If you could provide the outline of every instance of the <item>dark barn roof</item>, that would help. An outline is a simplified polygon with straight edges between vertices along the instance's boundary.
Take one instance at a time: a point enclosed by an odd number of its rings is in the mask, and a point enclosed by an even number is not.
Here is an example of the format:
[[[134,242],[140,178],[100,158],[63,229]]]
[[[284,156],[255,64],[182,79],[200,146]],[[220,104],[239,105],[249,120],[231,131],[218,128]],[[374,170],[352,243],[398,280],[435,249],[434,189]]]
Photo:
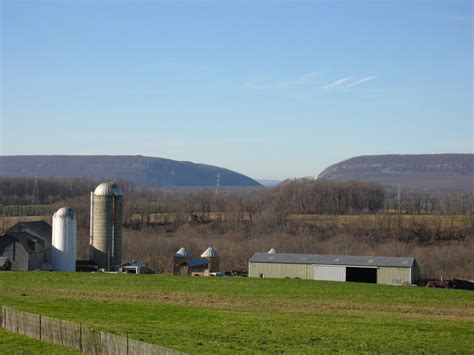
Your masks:
[[[280,253],[272,254],[264,253],[255,253],[250,260],[250,262],[257,263],[274,263],[297,264],[309,264],[332,265],[370,266],[395,267],[411,267],[416,260],[412,257],[385,257],[363,256],[349,256],[327,255],[300,254]]]
[[[7,230],[6,234],[25,232],[38,237],[44,240],[47,244],[51,244],[52,240],[52,228],[50,224],[45,221],[41,220],[42,221],[19,222],[12,227]]]
[[[194,258],[196,259],[192,259],[186,260],[180,263],[179,265],[198,266],[208,265],[208,259],[202,258]]]
[[[14,242],[19,242],[23,247],[29,254],[37,252],[41,252],[49,247],[46,245],[45,247],[45,242],[43,239],[31,234],[27,232],[10,232],[0,236],[0,253],[9,245]]]

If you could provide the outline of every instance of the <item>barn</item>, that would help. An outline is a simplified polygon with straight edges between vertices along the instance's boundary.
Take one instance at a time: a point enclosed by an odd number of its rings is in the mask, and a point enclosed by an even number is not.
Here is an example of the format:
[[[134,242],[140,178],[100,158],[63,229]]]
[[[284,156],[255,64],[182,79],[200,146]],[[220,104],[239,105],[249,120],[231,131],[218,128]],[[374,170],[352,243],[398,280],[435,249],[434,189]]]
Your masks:
[[[6,233],[0,235],[0,257],[7,257],[11,263],[10,267],[12,271],[29,271],[43,269],[50,269],[52,262],[52,228],[46,221],[38,221],[34,222],[20,222],[8,229]]]
[[[404,285],[416,283],[420,277],[420,268],[413,257],[391,257],[357,256],[323,255],[279,253],[255,253],[249,261],[249,277],[272,278],[294,278],[330,281],[341,281]]]

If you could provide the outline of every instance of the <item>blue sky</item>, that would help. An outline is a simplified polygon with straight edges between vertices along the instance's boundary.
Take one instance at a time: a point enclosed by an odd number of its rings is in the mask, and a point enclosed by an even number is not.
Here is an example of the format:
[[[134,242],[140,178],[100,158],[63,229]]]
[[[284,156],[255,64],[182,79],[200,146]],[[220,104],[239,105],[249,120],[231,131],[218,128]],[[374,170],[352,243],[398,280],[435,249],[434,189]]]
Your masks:
[[[176,1],[13,1],[1,0],[1,154],[137,154],[213,164],[241,172],[254,178],[285,178],[317,175],[328,165],[353,156],[367,154],[473,152],[472,78],[473,64],[473,6],[471,1],[224,1],[218,2]]]

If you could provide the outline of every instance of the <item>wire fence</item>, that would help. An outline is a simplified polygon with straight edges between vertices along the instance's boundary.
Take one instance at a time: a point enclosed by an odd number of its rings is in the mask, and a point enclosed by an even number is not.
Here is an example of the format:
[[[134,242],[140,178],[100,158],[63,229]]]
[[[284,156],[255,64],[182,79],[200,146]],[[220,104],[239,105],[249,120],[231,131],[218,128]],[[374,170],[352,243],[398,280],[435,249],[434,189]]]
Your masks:
[[[33,338],[64,346],[78,351],[90,354],[119,355],[153,355],[157,354],[162,355],[180,355],[185,353],[159,346],[117,335],[104,332],[96,331],[84,325],[31,313],[20,311],[3,305],[2,310],[2,328],[20,334]]]

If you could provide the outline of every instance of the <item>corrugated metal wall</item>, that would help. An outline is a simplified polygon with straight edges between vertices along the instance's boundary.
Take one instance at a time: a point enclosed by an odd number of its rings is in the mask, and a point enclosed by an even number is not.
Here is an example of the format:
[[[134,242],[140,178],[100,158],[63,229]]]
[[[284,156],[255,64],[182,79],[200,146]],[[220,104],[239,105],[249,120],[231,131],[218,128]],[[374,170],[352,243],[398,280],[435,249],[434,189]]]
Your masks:
[[[310,279],[341,281],[345,281],[345,266],[338,266],[332,267],[307,264],[292,264],[270,263],[253,263],[249,262],[249,277],[259,277],[263,274],[265,278],[283,278],[287,277],[291,278]],[[377,270],[377,284],[395,284],[412,283],[416,282],[418,277],[416,269],[411,272],[411,268],[391,267],[379,267]]]
[[[377,284],[402,284],[406,282],[412,283],[411,276],[411,268],[391,267],[379,267],[377,271]]]
[[[307,264],[291,264],[269,263],[249,263],[249,277],[260,277],[260,274],[263,274],[265,278],[283,278],[287,277],[292,278],[309,279],[313,279],[313,265]]]
[[[314,280],[331,281],[346,281],[346,266],[319,265],[314,265]]]

